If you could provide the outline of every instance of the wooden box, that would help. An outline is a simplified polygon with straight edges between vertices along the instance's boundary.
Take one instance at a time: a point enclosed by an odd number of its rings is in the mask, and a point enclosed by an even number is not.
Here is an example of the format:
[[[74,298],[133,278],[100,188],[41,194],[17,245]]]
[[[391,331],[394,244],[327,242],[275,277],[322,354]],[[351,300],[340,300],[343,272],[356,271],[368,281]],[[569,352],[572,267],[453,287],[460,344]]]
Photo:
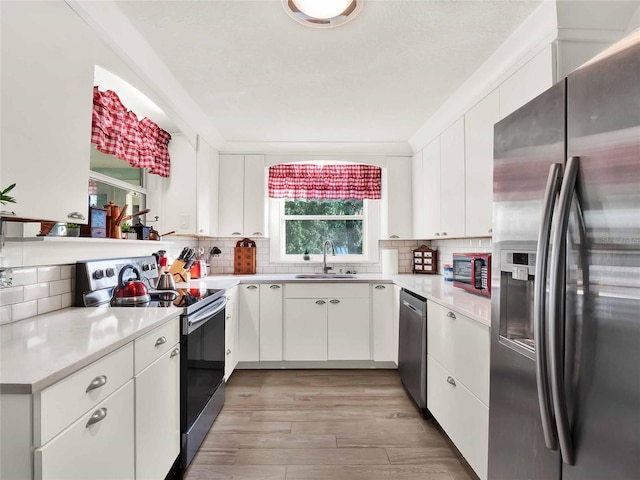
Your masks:
[[[256,246],[255,242],[247,238],[241,239],[243,240],[238,241],[234,250],[234,274],[256,274]]]
[[[437,274],[438,263],[437,260],[437,250],[434,250],[425,245],[423,245],[412,251],[412,269],[413,273],[422,274]]]

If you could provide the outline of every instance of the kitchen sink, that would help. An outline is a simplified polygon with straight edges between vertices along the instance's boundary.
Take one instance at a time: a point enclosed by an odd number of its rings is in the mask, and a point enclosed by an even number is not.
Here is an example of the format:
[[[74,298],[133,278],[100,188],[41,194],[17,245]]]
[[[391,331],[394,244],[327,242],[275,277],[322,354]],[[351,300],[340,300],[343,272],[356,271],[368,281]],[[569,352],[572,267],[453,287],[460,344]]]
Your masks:
[[[300,279],[351,279],[356,278],[356,274],[332,274],[330,273],[326,274],[320,273],[315,274],[299,274],[295,275],[295,278]]]

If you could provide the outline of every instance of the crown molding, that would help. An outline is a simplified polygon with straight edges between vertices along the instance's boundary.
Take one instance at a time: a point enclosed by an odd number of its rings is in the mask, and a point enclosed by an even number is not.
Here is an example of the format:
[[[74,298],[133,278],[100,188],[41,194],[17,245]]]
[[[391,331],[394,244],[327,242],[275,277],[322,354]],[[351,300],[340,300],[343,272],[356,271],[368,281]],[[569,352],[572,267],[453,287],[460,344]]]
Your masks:
[[[226,142],[219,147],[220,153],[235,154],[275,154],[298,155],[391,155],[405,156],[413,154],[410,145],[406,142]]]

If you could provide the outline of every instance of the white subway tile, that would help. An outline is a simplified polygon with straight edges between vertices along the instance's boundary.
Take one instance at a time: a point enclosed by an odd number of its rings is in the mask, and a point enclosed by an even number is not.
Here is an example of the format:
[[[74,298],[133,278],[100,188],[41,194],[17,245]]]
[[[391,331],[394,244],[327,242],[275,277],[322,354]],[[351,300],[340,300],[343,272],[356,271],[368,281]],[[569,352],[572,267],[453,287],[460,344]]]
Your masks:
[[[48,266],[46,267],[39,267],[37,270],[38,282],[48,282],[58,280],[61,278],[61,270],[60,266]]]
[[[0,305],[4,306],[19,303],[24,301],[24,287],[20,286],[12,287],[0,289]]]
[[[75,265],[62,265],[61,268],[61,273],[60,278],[63,279],[69,279],[73,277],[75,269]]]
[[[12,318],[12,306],[2,306],[4,307],[0,307],[0,325],[2,324],[11,322]]]
[[[50,291],[49,295],[53,296],[71,292],[71,280],[69,279],[54,281],[50,283]]]
[[[37,277],[37,272],[36,268],[21,268],[12,270],[12,285],[15,286],[34,284],[38,282]]]
[[[28,285],[24,287],[24,301],[28,301],[33,300],[44,298],[49,296],[49,283],[39,283],[32,285]]]
[[[73,305],[73,297],[71,293],[63,293],[61,296],[61,308],[65,308],[70,307]]]
[[[35,316],[38,314],[37,301],[33,300],[28,302],[20,303],[12,306],[12,317],[13,321],[15,321]]]
[[[38,302],[38,314],[42,314],[47,313],[52,311],[61,310],[62,306],[61,296],[60,295],[39,299]]]

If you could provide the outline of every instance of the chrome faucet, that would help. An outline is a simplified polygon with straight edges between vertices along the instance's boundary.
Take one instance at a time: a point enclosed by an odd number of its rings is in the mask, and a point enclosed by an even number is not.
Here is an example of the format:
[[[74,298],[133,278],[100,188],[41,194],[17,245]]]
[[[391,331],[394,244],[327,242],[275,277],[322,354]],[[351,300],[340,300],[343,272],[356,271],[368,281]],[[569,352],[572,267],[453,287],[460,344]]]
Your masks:
[[[327,274],[332,268],[327,266],[327,245],[331,245],[332,255],[335,256],[335,248],[333,242],[330,240],[326,240],[323,244],[323,273]]]

